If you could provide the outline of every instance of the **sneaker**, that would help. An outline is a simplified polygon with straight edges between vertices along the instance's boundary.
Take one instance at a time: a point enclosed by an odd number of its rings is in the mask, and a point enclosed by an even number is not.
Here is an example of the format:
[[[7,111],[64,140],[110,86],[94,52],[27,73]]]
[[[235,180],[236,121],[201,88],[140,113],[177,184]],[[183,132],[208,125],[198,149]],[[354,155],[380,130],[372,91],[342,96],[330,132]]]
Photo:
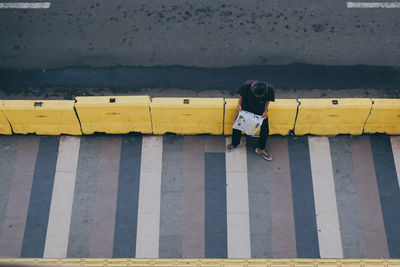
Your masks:
[[[233,145],[234,144],[230,144],[226,146],[227,153],[228,152],[230,152],[236,149],[238,147]]]
[[[265,160],[270,161],[272,160],[272,155],[268,152],[264,150],[262,150],[258,148],[255,149],[255,153],[256,153],[264,158]]]

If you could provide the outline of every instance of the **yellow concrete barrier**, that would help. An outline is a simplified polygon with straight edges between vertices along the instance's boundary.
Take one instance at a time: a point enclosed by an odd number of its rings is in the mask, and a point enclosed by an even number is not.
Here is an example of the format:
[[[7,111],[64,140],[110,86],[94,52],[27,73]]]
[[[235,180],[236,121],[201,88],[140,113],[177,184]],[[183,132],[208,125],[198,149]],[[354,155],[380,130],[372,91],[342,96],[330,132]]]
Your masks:
[[[298,135],[312,134],[319,135],[330,135],[345,134],[360,135],[363,131],[364,125],[372,107],[372,103],[370,99],[346,98],[339,99],[299,99],[300,104],[297,119],[295,125],[295,134]]]
[[[274,102],[270,102],[269,111],[268,118],[269,116],[269,124],[270,134],[279,134],[284,136],[289,134],[290,130],[294,129],[296,115],[297,111],[298,103],[295,99],[278,99]]]
[[[215,135],[222,135],[223,131],[224,103],[224,98],[152,98],[151,111],[153,126],[153,134],[163,134],[169,132],[179,134],[203,134],[207,133]]]
[[[400,134],[400,99],[372,99],[373,103],[371,113],[366,122],[364,130],[365,133],[379,133],[396,134]]]
[[[22,134],[35,133],[39,135],[58,135],[63,134],[80,135],[82,134],[79,123],[74,110],[74,100],[69,100],[5,100],[2,110],[10,123],[14,132]]]
[[[101,132],[113,134],[122,134],[131,132],[152,133],[151,117],[149,107],[151,101],[149,96],[98,96],[94,97],[76,97],[76,102],[75,107],[82,126],[82,132],[85,134],[91,134],[95,132]]]
[[[7,266],[14,266],[11,264],[22,264],[26,266],[72,266],[95,267],[158,267],[235,267],[245,266],[250,267],[400,267],[400,260],[396,259],[142,259],[120,258],[41,258],[0,258],[0,264],[7,264]]]
[[[298,102],[294,99],[277,99],[273,102],[270,102],[269,110],[268,114],[270,134],[288,135],[290,130],[294,129],[294,125],[297,111]],[[229,98],[225,100],[225,107],[224,130],[224,135],[232,135],[232,127],[238,114],[237,109],[238,98]]]
[[[12,133],[11,127],[7,119],[3,113],[2,110],[3,105],[4,105],[3,101],[0,101],[0,134],[5,135],[11,135]]]
[[[226,98],[225,101],[225,105],[224,124],[224,135],[232,135],[232,127],[235,121],[238,114],[237,108],[238,98]]]

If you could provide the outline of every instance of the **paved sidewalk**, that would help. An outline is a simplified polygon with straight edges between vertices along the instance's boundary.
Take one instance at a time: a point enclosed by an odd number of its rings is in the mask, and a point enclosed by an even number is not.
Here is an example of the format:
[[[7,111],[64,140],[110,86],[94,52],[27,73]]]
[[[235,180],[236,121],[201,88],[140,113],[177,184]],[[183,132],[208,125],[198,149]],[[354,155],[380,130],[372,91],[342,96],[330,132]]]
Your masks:
[[[211,136],[186,136],[98,135],[78,137],[18,136],[0,136],[0,257],[118,257],[157,258],[367,258],[400,258],[400,137],[381,135],[322,137],[311,136],[295,137],[270,136],[267,146],[275,158],[268,163],[253,152],[258,139],[246,137],[238,149],[230,153],[225,153],[225,145],[231,137]]]

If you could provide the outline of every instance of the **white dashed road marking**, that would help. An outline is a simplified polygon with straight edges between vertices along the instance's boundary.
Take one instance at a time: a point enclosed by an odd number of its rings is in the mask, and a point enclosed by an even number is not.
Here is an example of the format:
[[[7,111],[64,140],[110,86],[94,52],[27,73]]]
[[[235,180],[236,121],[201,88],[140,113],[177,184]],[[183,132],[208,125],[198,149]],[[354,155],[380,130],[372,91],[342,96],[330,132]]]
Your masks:
[[[400,2],[347,2],[347,8],[400,8]]]
[[[33,3],[19,2],[15,2],[13,3],[0,3],[0,9],[46,9],[50,8],[51,3],[49,2]]]

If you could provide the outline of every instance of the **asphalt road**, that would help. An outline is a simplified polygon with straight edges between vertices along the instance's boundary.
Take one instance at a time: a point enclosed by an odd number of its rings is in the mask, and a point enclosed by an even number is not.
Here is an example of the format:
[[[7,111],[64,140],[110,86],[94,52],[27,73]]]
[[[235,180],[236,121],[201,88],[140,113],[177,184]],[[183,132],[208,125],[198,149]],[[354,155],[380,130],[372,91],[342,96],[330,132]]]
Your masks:
[[[197,67],[226,67],[251,65],[299,63],[333,65],[354,65],[359,64],[385,66],[400,66],[400,9],[348,9],[344,0],[287,0],[249,1],[237,0],[227,1],[137,0],[133,1],[121,0],[91,0],[87,1],[75,0],[51,0],[51,8],[41,10],[16,10],[4,9],[0,10],[0,68],[25,69],[76,67],[84,66],[97,67],[122,66],[164,66],[179,65]]]
[[[51,0],[50,9],[24,10],[0,9],[0,90],[14,90],[18,88],[71,87],[78,88],[118,88],[136,90],[142,88],[177,88],[193,90],[226,90],[233,92],[245,79],[265,79],[282,89],[341,89],[368,88],[392,90],[394,98],[399,95],[400,69],[400,9],[348,9],[345,0],[327,0],[209,1],[155,0],[151,1],[101,0]]]

